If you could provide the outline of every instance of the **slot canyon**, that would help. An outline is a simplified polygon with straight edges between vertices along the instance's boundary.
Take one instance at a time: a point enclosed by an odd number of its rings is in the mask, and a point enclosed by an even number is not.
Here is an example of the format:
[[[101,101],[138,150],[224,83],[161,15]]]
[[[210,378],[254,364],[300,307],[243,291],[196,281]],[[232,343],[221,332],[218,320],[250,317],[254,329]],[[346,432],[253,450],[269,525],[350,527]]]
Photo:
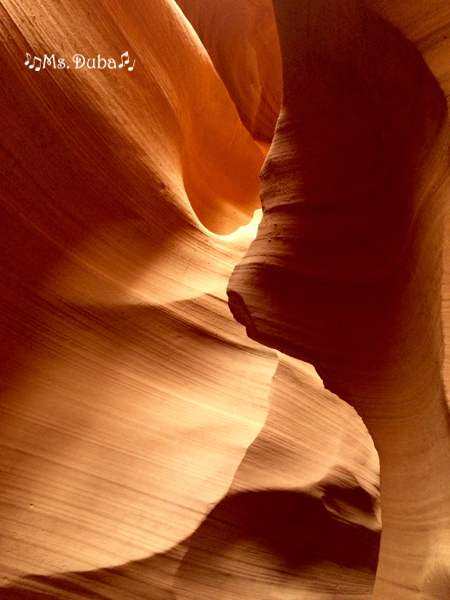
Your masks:
[[[450,352],[450,246],[449,187],[450,7],[448,0],[43,0],[0,0],[0,390],[0,600],[450,600]]]

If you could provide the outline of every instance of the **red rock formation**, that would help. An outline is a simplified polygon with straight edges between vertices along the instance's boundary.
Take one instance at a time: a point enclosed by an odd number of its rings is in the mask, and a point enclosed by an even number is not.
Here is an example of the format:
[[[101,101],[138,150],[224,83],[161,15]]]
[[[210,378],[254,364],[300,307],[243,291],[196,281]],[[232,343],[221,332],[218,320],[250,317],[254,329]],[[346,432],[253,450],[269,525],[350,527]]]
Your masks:
[[[307,595],[336,598],[371,597],[379,540],[377,453],[355,406],[370,429],[381,455],[384,532],[376,595],[380,598],[445,598],[448,555],[448,443],[440,368],[442,361],[440,271],[443,225],[439,189],[447,168],[446,106],[435,77],[446,91],[448,46],[441,25],[450,22],[446,2],[369,2],[374,14],[357,3],[276,1],[285,79],[283,112],[263,175],[264,216],[257,238],[231,280],[230,296],[236,314],[259,340],[294,356],[287,356],[249,340],[227,310],[227,280],[256,232],[260,171],[280,102],[280,56],[271,4],[267,0],[231,2],[154,0],[144,3],[121,0],[4,0],[0,7],[1,157],[0,205],[1,517],[0,597],[7,599],[88,598],[167,600]],[[30,69],[26,55],[65,58],[67,68]],[[99,55],[119,61],[126,51],[130,62],[117,69],[100,68]],[[97,62],[95,68],[76,68],[76,52]],[[324,390],[316,371],[297,357],[315,363],[329,390]],[[312,8],[301,20],[295,11]]]
[[[235,598],[245,593],[246,597],[263,597],[269,593],[274,597],[312,593],[314,597],[346,598],[350,596],[367,597],[371,591],[378,555],[379,530],[354,524],[358,517],[358,507],[364,507],[364,516],[373,516],[373,498],[359,486],[351,474],[343,472],[327,477],[316,485],[301,491],[274,489],[230,494],[217,504],[193,535],[168,552],[148,559],[97,571],[61,574],[50,577],[30,576],[2,589],[4,600],[41,600],[46,593],[45,600],[57,600],[65,591],[83,597],[95,591],[96,597],[114,597],[151,598],[155,600],[182,599]]]
[[[244,124],[256,140],[267,143],[271,142],[281,103],[281,59],[275,22],[271,0],[228,0],[225,6],[221,0],[177,0],[178,4],[197,32],[217,71],[226,86]]]
[[[277,363],[274,354],[248,342],[230,316],[224,298],[228,276],[250,240],[252,226],[222,238],[208,231],[229,232],[248,222],[258,204],[258,173],[264,156],[243,126],[222,82],[177,6],[158,0],[145,8],[125,2],[80,2],[4,2],[1,8],[1,141],[2,191],[0,208],[2,419],[2,574],[17,570],[38,573],[109,566],[168,549],[193,531],[210,507],[226,493],[242,457],[264,422],[270,380]],[[119,57],[125,50],[136,62],[133,71],[76,69],[72,55]],[[25,65],[26,52],[39,56],[52,53],[67,60],[70,69],[42,68],[38,73]]]
[[[442,376],[441,290],[443,227],[443,201],[448,172],[448,130],[446,98],[417,48],[387,21],[360,2],[291,2],[274,1],[283,61],[283,106],[273,142],[262,173],[263,218],[257,236],[231,278],[229,289],[230,305],[237,319],[246,325],[250,337],[315,365],[327,388],[354,406],[368,427],[380,456],[383,532],[374,598],[400,599],[426,597],[435,566],[448,561],[450,542],[448,536],[450,497],[450,430]]]

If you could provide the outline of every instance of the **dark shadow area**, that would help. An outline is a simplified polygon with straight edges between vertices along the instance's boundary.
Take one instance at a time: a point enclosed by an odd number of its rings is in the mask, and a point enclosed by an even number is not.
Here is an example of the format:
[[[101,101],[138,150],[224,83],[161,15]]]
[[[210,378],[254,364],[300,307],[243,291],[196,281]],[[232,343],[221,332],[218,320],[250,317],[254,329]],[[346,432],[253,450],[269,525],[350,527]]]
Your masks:
[[[338,511],[327,509],[329,505],[346,506],[346,514],[360,512],[372,517],[376,500],[347,477],[341,486],[334,480],[304,491],[267,490],[246,492],[228,495],[213,509],[195,532],[168,552],[112,568],[86,572],[56,574],[52,576],[27,576],[0,590],[1,600],[60,600],[66,598],[82,598],[94,600],[168,600],[178,598],[204,598],[206,580],[211,591],[218,590],[217,599],[236,579],[236,573],[228,572],[226,568],[236,567],[243,586],[252,579],[253,571],[263,568],[274,577],[307,580],[313,568],[315,582],[322,569],[329,588],[344,590],[346,574],[352,573],[351,586],[360,584],[370,591],[377,566],[380,532],[357,525],[340,517]],[[242,544],[252,548],[244,554],[245,560],[232,553]]]

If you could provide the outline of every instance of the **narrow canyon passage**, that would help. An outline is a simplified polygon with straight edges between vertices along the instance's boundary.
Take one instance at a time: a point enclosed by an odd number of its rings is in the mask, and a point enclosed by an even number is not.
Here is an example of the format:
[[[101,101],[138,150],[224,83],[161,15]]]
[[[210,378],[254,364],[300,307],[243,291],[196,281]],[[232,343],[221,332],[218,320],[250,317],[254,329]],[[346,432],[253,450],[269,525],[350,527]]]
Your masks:
[[[7,600],[254,600],[351,600],[445,600],[449,557],[450,450],[447,413],[450,255],[444,229],[448,166],[447,98],[450,91],[450,12],[445,0],[357,1],[241,0],[0,0],[0,598]],[[83,56],[92,67],[79,68],[74,56]],[[380,519],[380,465],[383,531]]]

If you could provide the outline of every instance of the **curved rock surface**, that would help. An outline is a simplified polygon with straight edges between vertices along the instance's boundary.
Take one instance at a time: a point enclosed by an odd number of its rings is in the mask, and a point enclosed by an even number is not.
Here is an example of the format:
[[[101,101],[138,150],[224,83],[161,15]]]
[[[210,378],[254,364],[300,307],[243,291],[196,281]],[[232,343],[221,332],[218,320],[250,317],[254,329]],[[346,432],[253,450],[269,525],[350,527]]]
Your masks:
[[[128,0],[3,0],[0,6],[0,162],[0,363],[1,367],[0,598],[15,600],[84,599],[135,600],[263,598],[372,598],[380,541],[379,462],[369,429],[381,458],[383,530],[375,597],[443,599],[448,587],[448,440],[441,368],[447,330],[448,268],[444,270],[443,304],[440,292],[444,186],[447,169],[447,134],[445,93],[449,84],[446,3],[370,2],[370,11],[360,3],[275,1],[277,25],[270,1]],[[259,178],[281,101],[281,54],[284,68],[284,104],[262,177],[263,220],[253,244],[260,217]],[[249,339],[228,310],[226,289],[236,264],[229,288],[232,309],[257,341]],[[64,70],[42,62],[45,55],[66,59]],[[100,57],[115,59],[117,68],[101,67]],[[96,66],[77,68],[76,53]]]
[[[450,558],[449,520],[450,496],[450,430],[443,375],[442,296],[441,288],[444,221],[444,202],[448,193],[449,145],[447,106],[444,91],[448,86],[441,62],[434,73],[422,55],[419,35],[415,40],[405,14],[396,16],[405,33],[393,25],[385,5],[376,12],[362,2],[274,1],[283,61],[283,104],[274,139],[262,173],[263,218],[256,238],[232,276],[228,290],[232,311],[253,339],[315,365],[327,388],[355,407],[370,431],[380,458],[383,532],[374,598],[400,599],[436,597],[430,591],[435,574]],[[449,28],[448,16],[441,6],[442,28],[436,40]],[[416,5],[415,19],[431,17],[425,6],[421,12]]]
[[[209,232],[199,220],[216,232],[235,230],[250,220],[258,202],[258,172],[264,156],[241,123],[227,92],[178,8],[170,3],[156,2],[146,9],[121,2],[5,3],[2,9],[3,54],[1,62],[2,174],[1,238],[2,340],[2,560],[7,568],[40,573],[107,566],[170,548],[197,526],[211,503],[218,502],[231,484],[236,468],[264,421],[270,380],[277,363],[275,355],[247,341],[229,315],[223,296],[229,273],[247,245],[252,225],[224,238]],[[118,57],[126,50],[137,59],[134,70],[53,69],[30,70],[25,64],[26,52],[70,57],[78,51]],[[214,96],[217,113],[205,110],[205,97]]]
[[[281,77],[281,57],[273,9],[271,0],[228,0],[225,7],[221,0],[176,0],[179,5],[199,36],[218,73],[225,84],[244,124],[256,140],[265,143],[271,143],[280,108],[282,84]]]

